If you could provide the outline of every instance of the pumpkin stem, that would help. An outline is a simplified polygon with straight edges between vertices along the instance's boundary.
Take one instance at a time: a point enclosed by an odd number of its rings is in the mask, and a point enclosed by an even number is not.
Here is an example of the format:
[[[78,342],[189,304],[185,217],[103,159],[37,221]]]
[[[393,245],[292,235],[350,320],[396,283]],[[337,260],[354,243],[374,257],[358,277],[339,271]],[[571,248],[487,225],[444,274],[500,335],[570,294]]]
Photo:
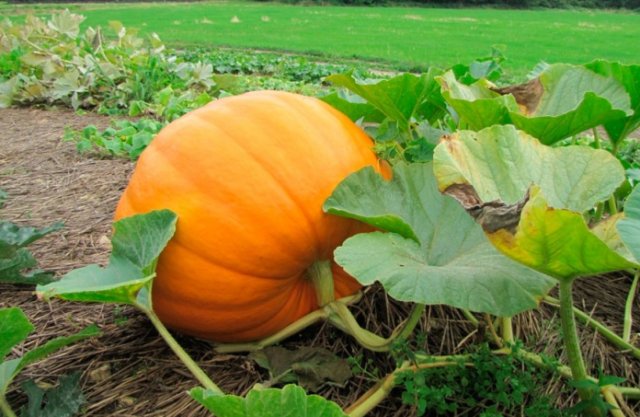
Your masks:
[[[306,271],[306,276],[309,280],[317,296],[318,306],[322,307],[335,300],[335,291],[332,271],[331,268],[331,260],[315,261]]]
[[[276,344],[293,335],[298,333],[309,326],[319,321],[330,318],[333,313],[329,306],[314,311],[305,316],[276,333],[264,339],[258,341],[246,343],[217,344],[214,349],[219,353],[224,353],[248,351],[254,351]],[[359,301],[362,296],[360,291],[355,294],[335,301],[348,305]]]

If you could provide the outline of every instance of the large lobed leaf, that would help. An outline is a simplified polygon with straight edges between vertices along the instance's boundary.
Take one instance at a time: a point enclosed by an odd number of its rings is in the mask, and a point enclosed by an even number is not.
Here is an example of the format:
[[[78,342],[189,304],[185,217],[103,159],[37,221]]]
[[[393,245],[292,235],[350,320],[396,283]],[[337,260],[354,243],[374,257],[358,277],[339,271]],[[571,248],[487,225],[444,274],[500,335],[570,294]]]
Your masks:
[[[616,158],[606,151],[579,146],[553,148],[543,145],[538,140],[511,126],[494,126],[478,132],[461,131],[445,138],[435,151],[435,168],[439,189],[444,192],[450,187],[457,184],[471,184],[483,202],[498,200],[508,204],[513,204],[522,199],[532,183],[538,184],[546,193],[550,206],[580,212],[588,210],[597,202],[606,200],[620,185],[625,179],[624,169]]]
[[[66,337],[60,337],[52,340],[27,352],[23,357],[5,361],[3,359],[11,350],[15,345],[25,340],[30,332],[33,330],[33,326],[24,314],[21,309],[17,308],[0,309],[0,396],[5,393],[9,384],[22,369],[28,365],[47,356],[63,347],[81,340],[101,334],[96,326],[92,325],[74,335]]]
[[[380,281],[391,296],[399,300],[430,304],[445,304],[461,308],[503,316],[511,316],[519,312],[536,307],[539,301],[555,283],[551,278],[524,267],[502,255],[491,246],[480,228],[453,199],[438,192],[432,163],[406,165],[402,163],[395,165],[392,181],[387,181],[368,168],[353,174],[341,183],[325,203],[324,208],[327,212],[359,219],[388,231],[358,235],[346,241],[335,253],[335,259],[345,270],[365,285]]]
[[[633,112],[629,95],[624,86],[614,77],[601,75],[587,69],[563,64],[550,65],[536,78],[524,84],[498,88],[491,87],[483,79],[470,86],[464,85],[456,80],[452,73],[448,73],[439,79],[443,89],[443,96],[460,117],[474,130],[480,130],[495,124],[511,124],[537,138],[544,144],[550,144],[592,128],[631,116]]]
[[[500,228],[494,232],[488,231],[487,235],[496,248],[513,259],[532,268],[561,280],[572,280],[579,277],[615,271],[640,266],[628,260],[609,246],[588,228],[582,215],[565,209],[550,208],[538,186],[532,188],[529,201],[524,205],[516,231],[512,231],[507,228]]]
[[[53,281],[53,273],[37,270],[32,270],[26,275],[21,271],[37,267],[37,263],[30,252],[24,247],[52,232],[61,229],[63,226],[60,222],[48,227],[37,229],[33,227],[20,227],[12,223],[4,221],[0,223],[0,282],[5,282],[27,284],[44,284]]]
[[[381,123],[386,117],[375,107],[359,96],[345,91],[337,91],[320,98],[322,100],[329,104],[351,119],[354,122],[358,122]]]
[[[11,223],[2,221],[4,222],[0,222],[0,257],[10,256],[12,252],[20,248],[22,248],[32,243],[50,233],[61,229],[64,227],[61,223],[57,222],[51,226],[38,229],[31,227],[21,227]]]
[[[405,74],[386,80],[357,80],[353,75],[353,71],[343,74],[331,75],[325,79],[337,86],[343,87],[363,98],[370,105],[403,128],[408,127],[413,118],[427,119],[433,122],[444,114],[445,104],[441,95],[439,86],[434,78],[442,72],[438,69],[432,67],[428,73],[419,76],[411,74]]]
[[[463,132],[443,140],[435,152],[435,169],[441,191],[455,197],[479,223],[495,247],[511,258],[529,267],[561,280],[634,267],[634,263],[625,258],[628,251],[623,251],[613,225],[621,217],[616,217],[592,230],[586,224],[582,213],[594,207],[595,203],[607,199],[625,179],[623,169],[618,160],[605,151],[584,147],[551,148],[540,144],[537,140],[509,126],[495,126],[476,133]]]
[[[506,124],[511,123],[510,112],[517,112],[518,108],[515,98],[511,95],[506,95],[502,96],[490,89],[487,80],[480,80],[471,85],[467,85],[458,81],[453,71],[448,71],[438,79],[442,87],[442,95],[447,102],[456,112],[461,119],[467,124],[469,129],[478,130],[497,124]]]
[[[105,302],[135,304],[138,293],[153,277],[158,257],[175,231],[177,216],[169,210],[160,210],[125,218],[114,223],[114,235],[112,239],[113,248],[108,267],[104,269],[97,265],[92,265],[72,271],[63,277],[60,281],[43,286],[38,286],[37,291],[50,296],[56,296],[64,299],[91,302]]]
[[[22,384],[22,388],[29,398],[28,405],[21,407],[21,417],[70,417],[76,415],[82,405],[86,403],[80,384],[80,380],[81,372],[76,372],[68,376],[61,377],[58,386],[47,390],[46,392],[41,388],[31,379],[26,381]]]
[[[281,389],[250,390],[246,398],[230,395],[223,395],[199,388],[192,389],[189,394],[218,417],[347,417],[338,405],[317,395],[307,395],[301,387],[294,385],[287,385]]]
[[[597,60],[584,66],[594,72],[603,76],[614,78],[619,82],[630,96],[630,102],[633,113],[626,117],[610,121],[604,124],[605,129],[610,138],[614,143],[618,143],[625,139],[627,136],[640,127],[640,65],[624,65],[616,62],[612,63],[601,60]]]

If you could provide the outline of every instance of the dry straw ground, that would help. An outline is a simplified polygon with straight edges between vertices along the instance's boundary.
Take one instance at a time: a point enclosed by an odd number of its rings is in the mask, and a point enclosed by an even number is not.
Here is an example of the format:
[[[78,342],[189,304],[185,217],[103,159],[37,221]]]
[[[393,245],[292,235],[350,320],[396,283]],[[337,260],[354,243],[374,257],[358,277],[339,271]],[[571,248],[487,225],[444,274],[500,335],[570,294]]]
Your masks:
[[[110,123],[107,118],[94,115],[80,116],[68,111],[49,111],[34,109],[1,109],[0,114],[0,188],[11,197],[0,211],[0,218],[19,224],[42,227],[61,220],[66,227],[31,246],[42,268],[59,274],[92,263],[105,264],[108,259],[112,215],[117,201],[134,167],[133,163],[124,159],[101,159],[77,153],[74,144],[61,141],[66,125],[80,129],[91,123],[103,129]],[[48,303],[35,300],[31,287],[0,284],[0,308],[19,306],[37,327],[25,344],[15,349],[12,355],[17,355],[54,337],[69,334],[95,322],[105,335],[66,348],[26,369],[12,385],[8,399],[17,408],[26,400],[19,383],[28,378],[44,383],[55,383],[58,377],[76,371],[82,371],[82,387],[87,398],[85,416],[144,416],[185,417],[210,415],[184,393],[198,383],[164,343],[146,317],[130,308],[106,305],[53,301]],[[216,354],[208,343],[179,336],[179,341],[221,388],[227,392],[244,395],[254,383],[262,381],[269,376],[243,354]],[[624,274],[584,280],[577,288],[576,304],[617,331],[621,330],[623,304],[631,281]],[[458,353],[479,339],[465,337],[475,330],[456,310],[434,305],[428,309],[418,328],[429,335],[423,349],[435,355]],[[514,318],[517,334],[531,349],[561,358],[556,308],[544,306]],[[366,352],[349,338],[327,325],[319,324],[283,343],[287,347],[322,346],[345,358],[363,355],[363,360],[372,359],[383,373],[392,369],[393,364],[387,355]],[[580,327],[585,356],[593,371],[602,366],[604,373],[626,377],[636,387],[640,381],[640,367],[634,359],[603,341],[592,329]],[[364,326],[384,336],[388,335],[408,311],[408,306],[389,300],[378,287],[368,288],[363,299],[355,308],[357,317]],[[343,405],[349,404],[372,385],[370,381],[356,374],[344,388],[326,387],[320,394]],[[414,416],[415,409],[401,403],[398,391],[374,411],[371,416]],[[576,398],[558,395],[560,383],[551,380],[543,389],[561,409],[572,403]],[[640,302],[636,301],[634,334],[640,333]],[[640,406],[633,403],[628,415],[640,415]]]

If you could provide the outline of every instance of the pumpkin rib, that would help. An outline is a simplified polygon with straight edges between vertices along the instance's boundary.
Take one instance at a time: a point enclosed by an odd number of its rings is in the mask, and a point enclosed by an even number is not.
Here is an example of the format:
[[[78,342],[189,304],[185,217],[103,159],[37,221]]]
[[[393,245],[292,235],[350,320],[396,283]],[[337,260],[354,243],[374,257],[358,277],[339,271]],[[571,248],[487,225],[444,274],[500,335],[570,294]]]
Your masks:
[[[251,153],[247,152],[239,143],[232,141],[229,133],[215,123],[203,119],[202,128],[212,131],[217,135],[221,134],[225,135],[225,141],[233,145],[237,149],[250,157],[252,157]],[[257,161],[254,161],[253,158],[248,158],[256,169],[257,167],[263,173],[273,179],[272,183],[274,188],[282,191],[283,195],[287,195],[286,189],[285,191],[273,176],[271,176],[264,166]],[[171,173],[175,173],[185,179],[185,173],[176,167],[171,159],[165,157],[164,164],[173,168]],[[280,244],[282,253],[287,255],[291,250],[291,246],[297,242],[283,243]],[[272,233],[273,238],[269,239],[270,244],[281,243],[281,235],[277,233]],[[201,183],[196,183],[197,191],[199,191],[204,195],[208,192],[207,188]],[[217,254],[212,253],[211,261],[219,263],[226,260],[217,258]],[[228,269],[238,268],[237,264],[228,261],[225,265]],[[291,201],[301,214],[300,204],[293,199]],[[193,246],[184,245],[190,247],[194,252],[198,252],[198,246],[195,242]],[[299,259],[290,255],[288,263],[299,261]],[[315,231],[310,225],[308,230],[309,234],[314,234]],[[310,253],[306,256],[310,258]],[[302,270],[305,268],[301,265]],[[201,117],[197,117],[201,120]]]
[[[330,144],[331,148],[346,153],[345,145],[350,145],[349,153],[353,154],[357,153],[358,157],[349,159],[341,158],[335,158],[334,162],[340,162],[340,169],[349,172],[349,164],[353,163],[355,159],[363,161],[366,157],[361,146],[354,145],[355,143],[364,142],[363,138],[370,142],[371,140],[367,134],[358,127],[359,131],[362,135],[357,135],[347,128],[347,123],[354,124],[351,120],[331,106],[321,101],[316,101],[308,100],[313,106],[320,107],[326,111],[327,115],[322,115],[324,120],[329,118],[337,124],[344,128],[345,132],[348,132],[350,141],[342,141],[345,143],[336,144],[333,136],[327,133],[328,129],[323,129],[317,124],[312,125],[316,137],[318,136],[322,137],[326,144]],[[301,106],[291,106],[292,111],[297,114],[299,118],[303,120],[307,115]],[[362,223],[356,224],[352,223],[350,229],[360,229],[355,233],[362,232]],[[328,258],[323,253],[322,257],[326,259],[333,258],[333,250]],[[373,145],[367,150],[374,154]],[[322,213],[326,216],[331,216],[339,217],[332,214],[326,213]],[[337,181],[331,189],[335,189],[340,181]],[[354,235],[353,230],[349,230],[348,236]],[[317,229],[317,224],[315,227],[317,236],[321,234]],[[317,242],[322,242],[319,237]],[[325,199],[329,197],[330,194],[325,197]],[[316,259],[320,261],[325,259]],[[307,100],[307,97],[302,98]]]
[[[222,269],[226,270],[230,272],[242,272],[227,265],[224,265],[218,262],[217,263],[218,259],[206,256],[206,254],[199,253],[193,252],[192,248],[184,244],[179,240],[172,240],[171,245],[180,247],[190,252],[190,255],[198,258],[204,261],[212,262],[216,262],[216,265]],[[292,279],[296,276],[301,274],[303,272],[294,272],[292,276],[284,277],[280,274],[276,275],[258,275],[254,272],[250,272],[252,276],[260,279],[276,281],[283,281]],[[238,267],[235,264],[234,267]]]
[[[283,101],[280,97],[268,97],[262,99],[269,102],[270,106],[263,106],[269,109],[268,114],[265,110],[265,119],[269,120],[268,125],[270,127],[270,116],[275,110],[276,105],[281,107],[286,111],[294,114],[293,121],[300,120],[308,120],[309,118],[317,115],[305,113],[301,106],[295,106]],[[322,243],[321,234],[317,229],[315,218],[318,217],[306,209],[307,201],[302,201],[294,196],[296,191],[287,187],[288,183],[279,182],[283,191],[291,198],[291,201],[299,207],[300,211],[304,215],[308,222],[309,227],[308,231],[312,232],[316,237],[314,242]],[[322,136],[324,144],[316,140],[316,144],[320,144],[323,146],[332,141],[326,139],[331,138],[322,130],[320,130],[313,124],[314,134],[302,133],[306,139],[316,139],[317,136]],[[243,147],[254,160],[260,161],[260,165],[264,167],[266,172],[276,181],[280,181],[263,165],[266,161],[262,158],[262,154],[250,152],[242,143],[236,143],[240,146]],[[336,115],[332,115],[331,121],[338,125],[342,124]],[[321,102],[308,101],[315,107],[314,110],[318,110],[316,104],[325,104]],[[346,172],[350,172],[344,163],[340,168]],[[276,125],[273,130],[276,131],[282,126]],[[317,149],[311,149],[307,152],[312,153]],[[302,101],[307,101],[305,97],[301,97]],[[241,110],[246,110],[243,106],[239,106]],[[320,215],[333,216],[324,213]],[[247,103],[241,103],[246,107]],[[276,136],[275,131],[272,135]],[[289,130],[295,130],[293,127]]]
[[[309,313],[305,307],[314,302],[315,296],[309,286],[301,280],[297,280],[296,284],[288,287],[286,293],[281,293],[280,302],[267,305],[259,305],[250,309],[245,308],[228,309],[223,306],[213,309],[198,309],[190,305],[188,309],[183,309],[182,313],[188,312],[189,320],[181,320],[179,315],[178,322],[192,322],[194,317],[205,316],[214,318],[215,323],[201,324],[199,333],[195,336],[212,339],[206,335],[216,334],[215,340],[222,342],[237,340],[242,334],[250,335],[249,339],[257,340],[252,335],[265,331],[265,327],[276,328],[282,320],[294,321]],[[158,316],[170,326],[180,331],[186,331],[190,329],[175,323],[169,316],[173,316],[174,308],[162,308],[161,313],[169,310],[170,314],[163,313]],[[237,320],[229,320],[237,318],[239,311],[252,318],[250,321],[246,321],[244,325],[237,323]],[[221,322],[227,325],[232,321],[234,323],[227,332],[221,331],[216,324]],[[226,335],[233,336],[227,340]],[[265,311],[271,313],[265,315]]]
[[[295,198],[291,190],[285,187],[279,187],[290,200],[291,202],[295,204],[306,220],[308,225],[308,231],[313,232],[316,242],[320,242],[320,237],[317,232],[316,228],[313,225],[313,221],[310,215],[306,210],[302,202]],[[263,165],[261,160],[256,160],[256,155],[248,150],[243,143],[235,142],[233,143],[244,151],[247,155],[251,157],[251,160],[255,161],[257,166],[261,167],[264,173],[272,179],[275,184],[282,185],[274,175]],[[216,125],[219,129],[229,136],[225,129]]]
[[[271,309],[275,312],[267,320],[263,320],[261,325],[240,331],[234,329],[227,333],[217,333],[218,339],[224,342],[224,335],[234,336],[234,339],[238,337],[249,340],[257,340],[262,337],[263,328],[270,324],[270,327],[276,327],[278,322],[287,321],[292,323],[317,309],[317,305],[308,312],[306,306],[315,303],[315,295],[308,285],[305,285],[304,281],[299,281],[299,285],[292,288],[292,292],[286,299],[285,303],[278,309]],[[298,286],[304,286],[306,288],[298,289]],[[261,311],[258,316],[265,316]],[[272,333],[281,330],[280,328]]]
[[[320,242],[320,237],[314,224],[315,222],[312,214],[308,212],[304,205],[309,203],[299,199],[294,196],[295,191],[287,187],[287,183],[283,184],[281,180],[274,175],[265,164],[266,160],[262,158],[262,154],[259,152],[253,152],[247,148],[243,142],[235,142],[235,144],[243,150],[263,171],[266,174],[273,179],[274,183],[279,184],[278,188],[284,192],[293,204],[295,204],[299,211],[305,218],[309,227],[305,230],[316,235],[315,242]],[[297,108],[286,103],[282,103],[280,99],[276,100],[269,100],[284,108],[285,111],[296,111]],[[229,136],[229,135],[223,126],[215,125]],[[273,130],[276,131],[282,126],[276,125]],[[269,107],[270,112],[274,111],[273,107]],[[276,136],[275,132],[272,136]]]
[[[281,98],[268,97],[265,101],[272,101],[282,105],[288,111],[294,114],[293,120],[307,120],[314,117],[320,121],[310,126],[314,133],[304,135],[315,141],[323,150],[329,147],[334,152],[356,155],[350,158],[332,158],[331,163],[339,162],[339,170],[351,173],[348,165],[369,159],[373,152],[372,148],[366,148],[368,155],[364,154],[362,147],[356,146],[352,142],[367,142],[371,141],[364,131],[358,129],[359,135],[353,134],[353,130],[348,130],[346,122],[353,124],[348,118],[329,105],[316,99],[305,97],[300,97],[308,106],[297,106],[286,103],[281,103]],[[328,121],[332,123],[334,128],[338,126],[348,133],[350,141],[341,141],[335,144],[334,135],[328,134],[326,126],[322,121]],[[318,236],[317,242],[322,243],[316,224],[312,222],[311,227]],[[301,211],[308,217],[313,217],[313,213],[309,213],[305,206],[301,206]],[[331,192],[343,178],[339,178],[331,188]],[[334,217],[334,215],[323,213],[320,206],[320,211],[322,216]],[[344,150],[344,145],[351,145],[348,151]],[[255,158],[260,155],[250,154]],[[296,203],[300,204],[298,200],[292,199]],[[273,111],[273,107],[269,107],[269,111]],[[313,106],[313,111],[307,108]],[[317,124],[322,124],[322,130]],[[317,139],[320,136],[322,140]]]
[[[326,134],[326,130],[320,129],[314,124],[312,127],[314,129],[314,133],[322,137],[325,142],[330,142],[330,137]],[[318,229],[318,225],[311,223],[312,229],[315,235],[315,242],[323,243],[321,237],[323,233]],[[307,116],[307,114],[302,114],[302,107],[291,106],[291,110],[295,113],[301,118]],[[307,212],[307,209],[303,207],[302,210],[306,215],[309,219],[312,214]],[[324,257],[324,254],[316,254],[316,261],[325,259],[317,259],[320,257]],[[345,164],[342,164],[341,169],[347,170]],[[323,213],[324,216],[334,216],[327,213]],[[325,198],[329,197],[328,194]],[[337,186],[337,182],[334,187]],[[333,254],[330,255],[333,256]]]

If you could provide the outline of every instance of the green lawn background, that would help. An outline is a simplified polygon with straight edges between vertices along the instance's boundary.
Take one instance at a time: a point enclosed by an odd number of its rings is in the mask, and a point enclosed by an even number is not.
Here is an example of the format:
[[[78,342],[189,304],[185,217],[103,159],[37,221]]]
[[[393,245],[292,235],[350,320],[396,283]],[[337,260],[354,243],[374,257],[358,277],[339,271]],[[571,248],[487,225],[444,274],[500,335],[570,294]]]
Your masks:
[[[535,11],[476,9],[389,8],[300,6],[239,1],[223,2],[92,5],[69,5],[70,9],[87,17],[84,25],[107,27],[110,20],[119,20],[127,27],[137,27],[144,33],[156,33],[169,45],[176,46],[197,44],[283,51],[332,57],[353,58],[386,62],[404,70],[431,66],[446,67],[456,63],[465,63],[489,54],[492,46],[500,45],[509,59],[503,66],[513,75],[524,75],[540,61],[580,64],[599,58],[626,63],[640,64],[640,14],[596,11],[539,10]]]

